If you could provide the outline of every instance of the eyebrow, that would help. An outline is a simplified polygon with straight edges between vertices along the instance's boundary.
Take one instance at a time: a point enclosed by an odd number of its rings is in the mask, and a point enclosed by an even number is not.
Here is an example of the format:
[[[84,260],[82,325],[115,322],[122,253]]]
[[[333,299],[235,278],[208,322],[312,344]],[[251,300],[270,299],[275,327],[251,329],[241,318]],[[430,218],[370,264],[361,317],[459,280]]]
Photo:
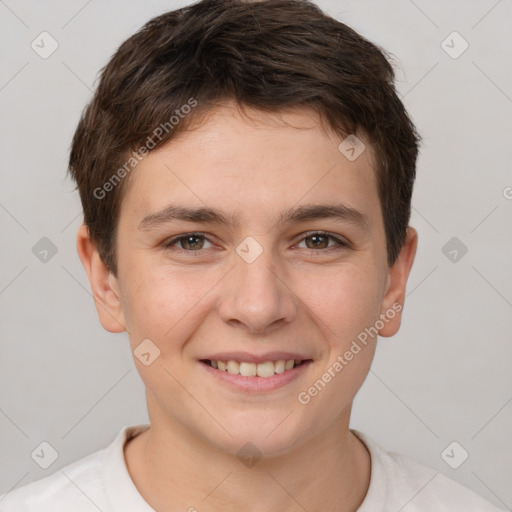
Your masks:
[[[227,215],[220,209],[204,207],[193,208],[177,205],[170,205],[162,210],[145,216],[139,224],[138,229],[144,231],[178,220],[206,224],[216,224],[231,227],[240,227],[240,216],[232,214]],[[371,223],[369,217],[360,211],[343,204],[311,204],[293,208],[281,214],[277,220],[277,225],[303,222],[321,219],[330,219],[349,223],[363,229],[368,229]]]

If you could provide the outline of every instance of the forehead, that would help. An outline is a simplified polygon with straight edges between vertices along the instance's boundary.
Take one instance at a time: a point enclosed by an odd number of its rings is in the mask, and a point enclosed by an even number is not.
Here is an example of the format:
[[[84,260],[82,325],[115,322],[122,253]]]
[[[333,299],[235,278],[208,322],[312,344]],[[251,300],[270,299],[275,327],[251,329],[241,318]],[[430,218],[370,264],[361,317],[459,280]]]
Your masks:
[[[164,145],[150,152],[132,171],[121,211],[141,218],[172,203],[191,204],[195,206],[210,206],[227,211],[233,217],[247,222],[271,213],[275,216],[300,203],[343,202],[346,206],[363,210],[370,217],[380,213],[372,147],[365,142],[364,151],[356,159],[348,158],[343,144],[344,137],[329,130],[315,111],[304,108],[269,113],[247,108],[243,113],[231,102],[213,109],[189,125],[187,129]]]

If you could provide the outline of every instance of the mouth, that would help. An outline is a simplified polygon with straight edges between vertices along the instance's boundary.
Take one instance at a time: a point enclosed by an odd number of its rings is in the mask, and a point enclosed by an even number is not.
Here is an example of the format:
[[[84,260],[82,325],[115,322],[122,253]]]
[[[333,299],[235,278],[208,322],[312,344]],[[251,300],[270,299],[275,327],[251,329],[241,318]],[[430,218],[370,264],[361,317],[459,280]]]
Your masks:
[[[229,359],[202,359],[200,362],[219,372],[225,372],[231,375],[245,377],[249,378],[254,377],[265,379],[270,378],[276,375],[284,374],[311,362],[311,359],[287,359],[269,360],[261,362],[255,362],[241,361]]]

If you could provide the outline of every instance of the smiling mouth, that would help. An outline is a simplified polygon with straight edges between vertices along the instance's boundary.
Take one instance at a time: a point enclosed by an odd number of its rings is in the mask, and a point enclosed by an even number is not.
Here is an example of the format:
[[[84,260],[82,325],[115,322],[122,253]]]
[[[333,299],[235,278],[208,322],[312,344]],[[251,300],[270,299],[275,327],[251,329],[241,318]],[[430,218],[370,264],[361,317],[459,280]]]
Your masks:
[[[284,373],[312,361],[311,359],[303,360],[293,360],[295,359],[286,360],[268,361],[260,363],[240,362],[232,360],[226,361],[205,359],[200,362],[220,371],[226,372],[233,375],[238,375],[246,377],[257,377],[266,378],[274,376],[276,374]]]

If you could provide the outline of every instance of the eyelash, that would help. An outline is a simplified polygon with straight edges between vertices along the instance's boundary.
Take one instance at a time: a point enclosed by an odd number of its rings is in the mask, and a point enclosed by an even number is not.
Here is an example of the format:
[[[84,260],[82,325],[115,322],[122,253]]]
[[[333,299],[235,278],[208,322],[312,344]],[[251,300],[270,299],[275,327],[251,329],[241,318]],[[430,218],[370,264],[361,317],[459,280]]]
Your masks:
[[[323,236],[335,241],[338,245],[321,249],[314,249],[306,248],[306,250],[314,252],[329,252],[332,250],[336,250],[345,249],[350,247],[349,243],[330,233],[322,231],[311,231],[303,234],[303,236],[298,243],[300,243],[306,239],[315,236]],[[191,232],[180,235],[166,241],[161,245],[165,249],[169,249],[175,244],[189,237],[203,238],[212,243],[212,242],[204,233],[196,232]],[[173,248],[179,252],[192,253],[198,253],[202,252],[202,249],[195,250],[191,250],[175,247]]]

